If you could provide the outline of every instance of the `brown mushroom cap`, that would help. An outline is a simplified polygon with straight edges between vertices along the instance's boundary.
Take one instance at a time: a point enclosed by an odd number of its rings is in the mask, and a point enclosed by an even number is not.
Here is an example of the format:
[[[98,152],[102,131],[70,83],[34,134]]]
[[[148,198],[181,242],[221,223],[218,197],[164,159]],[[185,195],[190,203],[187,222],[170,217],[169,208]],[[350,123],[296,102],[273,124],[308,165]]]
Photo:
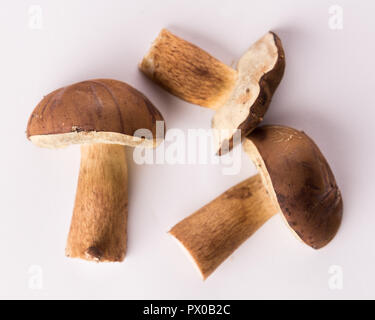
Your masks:
[[[288,127],[278,126],[265,126],[255,129],[244,143],[244,148],[258,167],[265,185],[275,205],[279,207],[288,224],[301,240],[313,248],[318,249],[329,243],[335,235],[340,225],[343,212],[343,204],[341,194],[329,165],[317,146],[305,133]]]
[[[85,143],[108,143],[134,146],[144,141],[154,146],[156,137],[156,121],[163,121],[163,117],[153,104],[140,92],[127,84],[120,81],[108,79],[96,79],[81,82],[56,90],[44,97],[34,110],[29,119],[27,130],[27,137],[34,143],[43,147],[63,147],[70,144]],[[139,129],[149,129],[153,135],[153,139],[134,137],[134,132]]]

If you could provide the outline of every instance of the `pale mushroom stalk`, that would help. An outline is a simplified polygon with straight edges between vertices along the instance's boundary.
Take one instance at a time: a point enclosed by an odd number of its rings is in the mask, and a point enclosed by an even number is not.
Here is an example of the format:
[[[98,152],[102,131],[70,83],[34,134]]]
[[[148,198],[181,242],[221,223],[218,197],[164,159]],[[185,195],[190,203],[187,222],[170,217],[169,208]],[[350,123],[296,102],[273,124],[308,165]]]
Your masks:
[[[277,213],[277,209],[271,201],[266,189],[263,184],[259,174],[233,187],[199,210],[179,223],[170,230],[170,234],[177,239],[192,257],[203,279],[205,279],[223,262],[244,242],[253,234],[268,220]]]
[[[244,150],[258,167],[259,174],[245,181],[229,190],[201,209],[172,228],[170,232],[187,250],[198,267],[202,276],[206,278],[249,237],[271,217],[276,213],[280,213],[287,225],[297,238],[314,249],[320,249],[329,243],[337,232],[341,222],[343,210],[343,204],[341,194],[329,165],[317,146],[305,133],[292,128],[281,126],[263,126],[256,129],[244,142]]]
[[[217,154],[223,154],[229,151],[234,145],[233,137],[237,130],[241,131],[243,137],[248,135],[262,120],[271,102],[273,96],[283,76],[285,67],[285,55],[281,41],[275,33],[269,32],[253,44],[240,58],[235,69],[231,68],[215,58],[204,50],[164,29],[160,33],[139,65],[140,70],[149,78],[174,95],[188,102],[216,110],[212,120],[212,126],[214,130]]]
[[[223,105],[230,95],[236,84],[238,77],[238,72],[220,61],[205,51],[191,43],[173,34],[167,30],[163,29],[140,64],[140,70],[171,93],[186,101],[209,108],[216,109]]]
[[[127,208],[127,168],[125,147],[120,145],[104,144],[81,145],[81,160],[76,197],[69,235],[67,240],[66,255],[70,257],[76,257],[89,260],[100,261],[122,261],[126,250]]]

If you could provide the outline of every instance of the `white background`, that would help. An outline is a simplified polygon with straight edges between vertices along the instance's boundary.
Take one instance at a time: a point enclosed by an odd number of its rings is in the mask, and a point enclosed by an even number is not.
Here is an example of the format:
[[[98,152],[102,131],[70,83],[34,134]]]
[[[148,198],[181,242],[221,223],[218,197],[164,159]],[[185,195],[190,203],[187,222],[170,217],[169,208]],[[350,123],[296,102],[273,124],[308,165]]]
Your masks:
[[[11,298],[233,299],[288,298],[336,299],[347,298],[375,298],[374,199],[374,134],[375,82],[374,1],[265,1],[171,1],[20,1],[0,0],[0,86],[1,90],[0,225],[0,298]],[[65,258],[64,251],[74,200],[79,164],[79,147],[75,146],[59,151],[36,148],[26,139],[25,132],[28,117],[42,96],[59,87],[89,78],[114,78],[127,82],[145,93],[164,115],[168,128],[209,128],[213,111],[186,103],[168,94],[153,84],[138,71],[137,65],[163,26],[198,45],[230,65],[256,40],[270,29],[277,31],[283,42],[287,59],[286,73],[265,119],[265,123],[284,124],[304,130],[315,140],[330,163],[342,192],[345,206],[343,224],[336,237],[325,249],[315,251],[297,241],[278,216],[274,217],[226,261],[207,281],[203,282],[196,271],[167,232],[173,225],[205,204],[233,185],[256,173],[255,168],[244,154],[240,174],[233,176],[223,176],[219,165],[168,165],[138,166],[132,160],[132,153],[129,149],[129,240],[126,260],[120,264],[98,264]],[[329,26],[329,7],[335,4],[341,5],[344,13],[343,30],[332,30]],[[331,290],[329,286],[329,268],[333,265],[341,266],[343,273],[343,290]],[[40,5],[43,13],[43,29],[30,29],[30,5]],[[42,271],[43,286],[40,290],[30,285],[35,274],[34,264]]]

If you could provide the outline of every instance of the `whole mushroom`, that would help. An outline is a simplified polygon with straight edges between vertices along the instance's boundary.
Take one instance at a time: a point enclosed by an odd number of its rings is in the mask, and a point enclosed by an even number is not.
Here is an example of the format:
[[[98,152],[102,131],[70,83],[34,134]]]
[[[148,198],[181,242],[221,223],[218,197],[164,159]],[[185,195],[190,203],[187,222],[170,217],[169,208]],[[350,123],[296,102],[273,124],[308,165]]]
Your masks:
[[[257,166],[259,173],[227,191],[204,207],[174,226],[169,233],[190,253],[204,280],[247,239],[272,216],[279,212],[295,235],[306,244],[315,249],[320,249],[329,243],[337,232],[341,222],[343,210],[343,204],[341,194],[329,165],[317,146],[306,134],[295,129],[282,126],[263,126],[256,129],[244,142],[244,149]]]
[[[106,79],[95,79],[81,82],[58,89],[44,97],[31,114],[27,127],[27,136],[36,146],[50,148],[59,148],[74,144],[81,144],[81,163],[73,215],[66,250],[67,256],[81,259],[104,262],[122,261],[125,256],[127,241],[127,170],[125,146],[136,146],[140,144],[150,147],[155,147],[163,137],[156,137],[156,126],[158,121],[163,121],[162,115],[144,95],[125,83],[116,80]],[[152,137],[135,136],[138,129],[146,129],[152,133]]]
[[[239,59],[236,70],[226,65],[198,47],[178,37],[167,30],[163,29],[140,64],[140,70],[147,76],[172,94],[186,101],[202,106],[214,109],[216,112],[212,120],[212,128],[215,129],[216,150],[218,154],[223,154],[229,151],[234,145],[233,137],[237,129],[241,131],[242,136],[248,135],[262,120],[270,104],[272,97],[278,86],[283,76],[285,68],[285,55],[281,41],[275,33],[269,32],[251,46],[245,54]]]

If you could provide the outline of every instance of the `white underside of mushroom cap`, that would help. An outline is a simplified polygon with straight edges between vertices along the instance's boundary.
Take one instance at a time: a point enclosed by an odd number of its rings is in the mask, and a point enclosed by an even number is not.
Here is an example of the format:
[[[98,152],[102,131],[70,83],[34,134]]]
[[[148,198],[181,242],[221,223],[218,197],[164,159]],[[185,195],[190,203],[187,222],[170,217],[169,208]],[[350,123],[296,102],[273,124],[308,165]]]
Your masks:
[[[135,147],[141,145],[148,148],[152,148],[157,146],[163,140],[157,140],[145,139],[138,137],[112,132],[95,132],[97,131],[86,132],[80,131],[82,132],[75,132],[59,134],[39,135],[30,136],[29,139],[36,145],[40,147],[47,148],[63,148],[68,146],[72,144],[94,144],[98,143],[107,144],[117,144],[127,146]]]
[[[274,34],[269,33],[260,39],[242,56],[237,65],[238,77],[235,87],[229,99],[215,114],[212,121],[212,127],[215,131],[217,150],[223,141],[228,140],[232,137],[237,128],[245,121],[249,114],[252,106],[256,100],[260,92],[259,82],[263,75],[271,71],[276,65],[278,58],[278,49],[275,43]]]

